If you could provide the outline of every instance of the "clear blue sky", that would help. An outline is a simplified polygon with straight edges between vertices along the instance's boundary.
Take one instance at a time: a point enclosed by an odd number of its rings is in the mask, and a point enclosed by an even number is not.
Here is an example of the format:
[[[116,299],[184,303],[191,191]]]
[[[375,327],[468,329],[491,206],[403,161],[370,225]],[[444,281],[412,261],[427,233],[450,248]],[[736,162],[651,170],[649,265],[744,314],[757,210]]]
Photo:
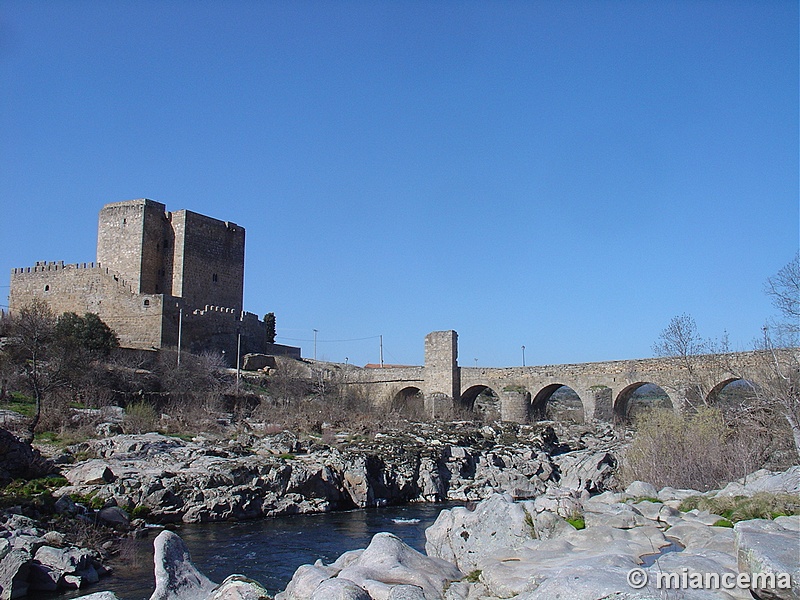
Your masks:
[[[691,313],[705,337],[728,332],[734,349],[748,349],[772,309],[762,290],[764,280],[789,261],[798,248],[798,7],[797,1],[375,2],[9,1],[0,2],[0,192],[1,196],[0,297],[6,298],[10,268],[32,265],[36,260],[92,261],[95,256],[97,212],[107,202],[144,197],[238,223],[247,229],[245,307],[254,313],[276,312],[279,340],[313,351],[311,330],[318,329],[318,358],[361,364],[378,361],[378,340],[331,342],[383,335],[386,363],[421,364],[425,333],[448,328],[459,331],[461,365],[503,366],[520,364],[523,344],[528,365],[650,357],[652,342],[675,314]]]

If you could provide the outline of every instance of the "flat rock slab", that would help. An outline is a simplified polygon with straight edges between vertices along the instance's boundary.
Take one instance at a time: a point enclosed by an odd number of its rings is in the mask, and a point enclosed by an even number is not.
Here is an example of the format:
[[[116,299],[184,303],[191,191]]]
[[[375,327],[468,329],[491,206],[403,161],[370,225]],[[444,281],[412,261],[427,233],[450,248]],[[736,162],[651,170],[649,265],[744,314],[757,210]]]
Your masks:
[[[101,460],[96,459],[85,462],[66,472],[65,476],[71,485],[102,485],[111,482],[115,480],[115,475],[112,471],[107,463]]]
[[[772,573],[777,576],[788,573],[792,581],[790,589],[783,589],[768,587],[759,587],[759,598],[772,598],[790,600],[800,600],[800,535],[796,529],[791,529],[773,521],[759,519],[738,522],[734,527],[736,554],[740,573]],[[791,522],[789,518],[785,518],[783,522]],[[793,518],[800,521],[800,516]]]

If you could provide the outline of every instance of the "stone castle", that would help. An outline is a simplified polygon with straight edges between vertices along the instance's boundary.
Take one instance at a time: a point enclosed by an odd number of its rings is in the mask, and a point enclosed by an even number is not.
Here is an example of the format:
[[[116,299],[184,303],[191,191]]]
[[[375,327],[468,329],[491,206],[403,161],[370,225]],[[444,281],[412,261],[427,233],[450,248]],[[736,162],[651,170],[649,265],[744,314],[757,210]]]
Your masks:
[[[147,199],[108,203],[99,213],[97,262],[67,265],[62,262],[40,262],[32,267],[12,269],[8,310],[13,313],[34,299],[45,300],[56,315],[64,312],[95,313],[117,333],[122,347],[146,350],[179,347],[192,352],[213,351],[223,353],[228,364],[234,364],[237,353],[281,353],[291,349],[267,343],[265,323],[254,314],[243,311],[245,231],[243,227],[186,210],[167,212],[164,204]]]

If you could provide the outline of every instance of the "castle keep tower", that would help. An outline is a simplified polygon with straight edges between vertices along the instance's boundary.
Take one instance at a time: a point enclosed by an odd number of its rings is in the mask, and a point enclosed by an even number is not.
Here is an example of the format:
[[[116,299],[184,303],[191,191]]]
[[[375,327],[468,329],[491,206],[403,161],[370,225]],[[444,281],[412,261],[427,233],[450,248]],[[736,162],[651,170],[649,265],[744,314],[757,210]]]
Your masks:
[[[243,311],[244,255],[245,231],[243,227],[186,210],[167,212],[164,204],[146,198],[107,204],[101,209],[98,222],[97,263],[69,264],[51,262],[12,271],[9,308],[14,312],[34,299],[45,300],[54,312],[97,313],[117,334],[123,347],[148,349],[177,346],[179,329],[183,349],[221,351],[230,362],[235,356],[240,336],[242,352],[263,352],[266,344],[266,328],[256,315]]]
[[[171,285],[168,289],[164,284],[164,277],[160,275],[165,266],[166,250],[162,244],[172,237],[165,211],[165,205],[151,200],[143,199],[107,204],[101,210],[99,216],[97,250],[97,262],[108,268],[118,277],[128,282],[136,293],[153,294],[166,293],[171,295]]]
[[[243,298],[245,230],[236,224],[215,219],[189,211],[166,212],[165,205],[148,199],[107,204],[100,212],[98,230],[97,261],[126,282],[139,294],[165,294],[183,299],[184,306],[195,309],[207,306],[226,307],[238,312],[242,310]]]

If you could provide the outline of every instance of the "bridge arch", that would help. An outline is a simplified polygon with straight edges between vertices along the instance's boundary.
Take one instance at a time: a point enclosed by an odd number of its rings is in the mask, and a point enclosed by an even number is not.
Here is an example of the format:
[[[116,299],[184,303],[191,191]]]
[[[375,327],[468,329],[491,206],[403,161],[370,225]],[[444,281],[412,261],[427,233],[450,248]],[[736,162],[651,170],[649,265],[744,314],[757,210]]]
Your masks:
[[[573,386],[558,382],[545,385],[532,398],[530,408],[530,420],[544,420],[552,417],[552,409],[557,402],[559,411],[564,413],[572,420],[579,423],[585,422],[586,409],[584,401]]]
[[[706,403],[712,406],[717,406],[721,408],[740,408],[750,403],[755,399],[755,395],[758,388],[757,384],[750,380],[737,377],[731,377],[720,382],[711,389],[706,398]]]
[[[424,394],[420,388],[413,386],[406,386],[395,393],[392,397],[390,408],[391,412],[398,413],[404,417],[415,419],[424,416],[425,410]]]
[[[626,423],[631,421],[635,414],[643,410],[655,408],[665,408],[676,410],[674,403],[667,392],[660,386],[654,383],[646,381],[640,381],[628,385],[620,391],[613,404],[614,421],[620,423]]]
[[[500,417],[501,407],[501,398],[491,386],[482,384],[475,384],[465,390],[461,395],[459,404],[462,409],[470,411],[476,416],[480,416],[483,420],[488,421],[496,420]]]

